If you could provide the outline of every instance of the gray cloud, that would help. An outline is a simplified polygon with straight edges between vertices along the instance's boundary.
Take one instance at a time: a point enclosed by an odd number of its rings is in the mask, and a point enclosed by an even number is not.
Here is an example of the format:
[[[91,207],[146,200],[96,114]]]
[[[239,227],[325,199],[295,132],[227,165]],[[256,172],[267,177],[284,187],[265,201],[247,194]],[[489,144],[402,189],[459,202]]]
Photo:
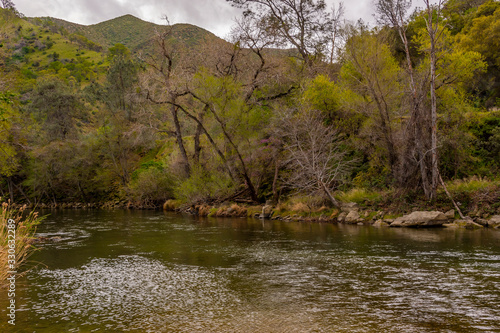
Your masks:
[[[85,25],[94,24],[127,14],[131,14],[144,20],[160,24],[164,23],[162,16],[167,15],[171,23],[190,23],[204,28],[224,38],[229,32],[235,18],[241,14],[240,10],[232,7],[224,0],[142,0],[138,1],[126,0],[47,0],[43,1],[23,0],[14,0],[18,10],[27,16],[50,16]],[[357,21],[360,17],[366,22],[373,22],[373,15],[374,9],[373,0],[366,0],[350,1],[344,1],[346,9],[346,20]],[[339,2],[335,0],[325,0],[331,5]]]

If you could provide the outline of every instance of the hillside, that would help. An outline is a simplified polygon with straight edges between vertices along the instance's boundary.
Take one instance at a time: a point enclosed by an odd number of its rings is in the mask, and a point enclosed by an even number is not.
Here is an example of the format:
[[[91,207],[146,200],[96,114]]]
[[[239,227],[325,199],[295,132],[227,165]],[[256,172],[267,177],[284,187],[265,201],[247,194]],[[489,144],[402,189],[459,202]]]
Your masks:
[[[106,49],[118,43],[123,44],[134,53],[146,49],[151,45],[150,41],[157,31],[161,32],[166,27],[164,26],[144,21],[131,15],[125,15],[120,17],[96,24],[87,26],[69,22],[60,19],[52,18],[41,18],[31,19],[35,22],[42,22],[43,24],[52,23],[62,31],[63,33],[81,35]],[[173,37],[187,46],[192,47],[220,39],[208,31],[199,27],[188,24],[177,24],[173,26]]]
[[[133,54],[153,52],[154,43],[150,42],[157,32],[163,31],[167,27],[141,20],[131,15],[127,15],[93,25],[86,26],[50,17],[24,18],[17,17],[9,12],[0,8],[0,60],[9,70],[10,74],[24,81],[24,87],[31,80],[47,75],[56,75],[64,79],[72,78],[81,83],[96,81],[101,81],[108,67],[107,50],[118,43],[125,45]],[[208,31],[190,24],[177,24],[172,27],[172,35],[171,42],[178,43],[189,50],[202,48],[206,45],[224,41]]]

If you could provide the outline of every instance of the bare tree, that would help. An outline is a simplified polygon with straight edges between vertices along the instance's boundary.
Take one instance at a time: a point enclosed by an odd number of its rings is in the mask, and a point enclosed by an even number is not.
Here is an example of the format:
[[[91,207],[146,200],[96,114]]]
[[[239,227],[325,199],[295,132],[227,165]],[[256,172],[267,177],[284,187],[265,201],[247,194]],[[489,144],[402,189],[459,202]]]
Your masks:
[[[6,9],[16,10],[14,3],[10,0],[0,0],[0,2],[3,8]]]
[[[378,15],[378,22],[382,24],[386,24],[396,29],[403,44],[405,52],[407,65],[406,69],[409,80],[409,92],[411,103],[411,110],[408,122],[405,136],[406,140],[406,152],[403,157],[403,170],[412,170],[415,163],[417,164],[420,175],[422,187],[427,198],[431,198],[435,196],[435,191],[432,181],[433,176],[431,170],[431,180],[429,180],[429,169],[433,168],[429,164],[429,152],[432,152],[429,142],[430,136],[428,132],[430,125],[430,121],[427,113],[423,109],[423,105],[426,94],[425,88],[428,82],[428,78],[422,78],[419,80],[413,64],[407,32],[409,16],[408,11],[411,6],[411,0],[377,0],[376,6]],[[404,182],[409,184],[414,183],[406,179]],[[411,172],[408,173],[411,178]]]
[[[324,0],[226,0],[236,7],[245,9],[244,16],[253,16],[264,25],[263,31],[266,37],[273,36],[275,39],[275,45],[279,47],[291,47],[295,48],[306,65],[310,65],[317,59],[325,56],[326,47],[331,40],[333,23],[332,18],[327,11],[327,6]]]
[[[342,149],[342,142],[337,132],[331,127],[325,126],[321,117],[313,110],[303,110],[293,115],[284,116],[281,126],[281,135],[284,142],[284,147],[289,155],[289,165],[291,172],[288,182],[294,188],[310,193],[318,191],[323,192],[335,207],[340,207],[339,202],[333,197],[333,192],[338,185],[351,169],[353,162],[348,160],[346,151]]]
[[[439,0],[436,5],[431,5],[429,0],[424,0],[426,7],[427,17],[425,18],[427,31],[430,42],[429,54],[430,60],[430,85],[431,107],[431,162],[431,190],[430,197],[431,199],[435,198],[439,177],[438,161],[437,144],[437,109],[436,86],[436,66],[438,58],[437,53],[437,42],[444,30],[440,26],[439,22],[443,0]]]
[[[341,1],[337,10],[333,5],[332,12],[332,34],[331,41],[332,45],[331,48],[330,61],[330,65],[331,63],[332,65],[335,54],[335,50],[337,46],[336,41],[338,37],[341,25],[345,10],[343,1],[342,3]]]
[[[142,56],[142,60],[152,68],[154,75],[154,80],[162,93],[160,98],[154,91],[148,90],[147,95],[147,99],[157,104],[163,104],[168,105],[174,127],[174,133],[181,156],[185,173],[189,176],[191,170],[188,155],[185,146],[182,131],[181,123],[179,119],[179,108],[176,102],[181,97],[187,95],[187,91],[184,89],[182,84],[178,84],[178,81],[182,80],[183,73],[183,69],[177,64],[179,51],[179,45],[175,46],[172,42],[173,27],[169,23],[168,19],[165,17],[167,25],[164,31],[157,31],[153,40],[159,53],[157,54],[149,54]]]
[[[380,23],[388,24],[397,29],[405,50],[410,86],[413,111],[408,126],[413,133],[410,137],[414,140],[417,152],[417,156],[423,188],[427,198],[432,199],[436,198],[436,193],[439,182],[438,153],[437,110],[437,79],[436,66],[439,59],[439,40],[443,37],[444,27],[440,22],[441,13],[445,0],[438,0],[436,4],[431,4],[430,0],[424,0],[424,19],[426,23],[426,30],[429,40],[429,47],[427,51],[429,58],[429,71],[418,85],[413,65],[407,33],[408,11],[411,4],[411,0],[380,0],[376,3]],[[430,99],[430,110],[424,110],[423,103],[426,93],[426,87],[429,87]]]

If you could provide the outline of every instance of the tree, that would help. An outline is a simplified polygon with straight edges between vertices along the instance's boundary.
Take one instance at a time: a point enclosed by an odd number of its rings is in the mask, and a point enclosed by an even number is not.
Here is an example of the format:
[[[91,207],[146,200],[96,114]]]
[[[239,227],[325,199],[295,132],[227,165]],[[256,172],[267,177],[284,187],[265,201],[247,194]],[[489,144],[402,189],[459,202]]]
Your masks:
[[[139,66],[131,59],[129,50],[123,44],[117,44],[109,50],[110,67],[107,74],[107,80],[105,86],[105,92],[102,97],[109,109],[113,112],[123,112],[128,121],[132,121],[133,119],[134,104],[133,99],[138,82],[138,74]]]
[[[441,12],[443,1],[439,0],[435,6],[431,5],[429,0],[424,0],[426,7],[427,16],[425,19],[427,32],[430,43],[429,53],[430,67],[430,76],[431,122],[431,186],[429,196],[430,199],[435,199],[439,179],[438,158],[438,154],[437,121],[437,107],[436,84],[437,75],[436,72],[436,67],[438,59],[438,55],[437,44],[442,35],[444,30],[442,26],[440,26]]]
[[[477,10],[468,16],[469,20],[465,26],[457,36],[458,46],[465,50],[478,52],[484,56],[484,60],[488,63],[488,70],[470,82],[470,91],[481,98],[487,108],[498,106],[498,101],[500,97],[500,53],[498,45],[498,41],[500,38],[500,3],[496,1],[489,1],[477,8]]]
[[[0,2],[3,8],[5,9],[16,10],[15,5],[11,0],[1,0]]]
[[[384,148],[387,166],[398,185],[403,184],[403,172],[401,168],[400,143],[397,138],[400,133],[397,123],[401,123],[402,112],[401,107],[403,92],[400,82],[401,71],[398,64],[392,55],[387,44],[383,42],[381,34],[372,33],[361,27],[348,26],[345,31],[348,35],[342,56],[343,66],[341,70],[342,83],[361,97],[362,104],[357,107],[369,120],[365,124],[365,133],[371,145],[375,144]]]
[[[63,140],[76,135],[75,128],[76,119],[81,117],[82,103],[78,95],[62,81],[57,79],[51,79],[45,82],[42,82],[34,92],[29,108],[42,125],[44,132],[44,136],[48,141]]]
[[[411,101],[411,110],[407,135],[408,143],[404,164],[407,165],[403,169],[412,169],[411,165],[416,161],[419,167],[422,187],[427,198],[433,198],[435,195],[434,186],[429,179],[429,171],[436,165],[432,164],[429,168],[428,159],[428,153],[433,151],[428,143],[433,135],[426,132],[428,128],[434,129],[430,122],[432,118],[427,115],[423,109],[424,100],[426,96],[424,88],[426,86],[424,82],[417,81],[417,73],[414,68],[414,64],[410,50],[410,42],[407,35],[408,23],[409,18],[407,13],[411,5],[411,0],[379,0],[376,4],[379,22],[390,26],[397,30],[404,47],[406,58],[406,70],[409,82],[409,90]],[[435,172],[431,170],[432,176],[432,181],[434,181]],[[415,147],[413,152],[411,147],[412,143]]]
[[[274,39],[274,45],[278,47],[292,47],[296,49],[301,58],[307,66],[312,65],[315,60],[325,58],[327,53],[326,47],[330,44],[333,33],[333,19],[327,11],[327,6],[324,0],[226,0],[236,7],[244,9],[244,17],[251,17],[258,22],[263,25],[263,33],[262,38],[270,39]]]
[[[7,91],[3,92],[0,92],[0,177],[5,178],[7,182],[8,189],[11,201],[14,202],[14,188],[16,185],[12,179],[20,167],[20,152],[23,146],[19,131],[19,125],[20,115],[13,107],[15,95]]]
[[[291,172],[287,182],[293,187],[308,194],[319,191],[325,194],[328,199],[336,208],[341,204],[333,197],[333,191],[339,184],[351,169],[352,161],[347,160],[347,153],[342,147],[343,143],[340,139],[339,135],[333,128],[324,125],[324,121],[317,111],[309,109],[300,109],[294,114],[285,116],[281,124],[281,135],[285,149],[289,155],[289,168]]]
[[[179,115],[180,110],[177,102],[180,97],[187,95],[187,92],[182,83],[185,68],[178,61],[181,45],[174,45],[173,38],[173,27],[169,25],[168,19],[166,19],[167,25],[164,31],[157,31],[153,40],[157,50],[155,54],[147,54],[142,56],[142,60],[148,65],[151,70],[148,85],[146,89],[146,99],[158,105],[167,105],[174,125],[174,135],[181,155],[184,172],[187,177],[191,171],[191,167],[183,137],[183,133]]]

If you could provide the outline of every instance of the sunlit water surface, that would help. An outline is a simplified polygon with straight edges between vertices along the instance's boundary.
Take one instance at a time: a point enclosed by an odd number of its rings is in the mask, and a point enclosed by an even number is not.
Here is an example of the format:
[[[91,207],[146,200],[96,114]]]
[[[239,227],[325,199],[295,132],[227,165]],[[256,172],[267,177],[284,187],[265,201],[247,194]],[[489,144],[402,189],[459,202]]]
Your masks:
[[[17,282],[17,311],[15,328],[7,324],[6,293],[0,295],[0,332],[500,332],[500,232],[495,230],[429,230],[397,229],[236,219],[205,219],[147,211],[58,211],[51,214],[38,229],[38,236],[61,238],[55,241],[39,244],[40,250],[31,259],[39,264],[24,278]]]

